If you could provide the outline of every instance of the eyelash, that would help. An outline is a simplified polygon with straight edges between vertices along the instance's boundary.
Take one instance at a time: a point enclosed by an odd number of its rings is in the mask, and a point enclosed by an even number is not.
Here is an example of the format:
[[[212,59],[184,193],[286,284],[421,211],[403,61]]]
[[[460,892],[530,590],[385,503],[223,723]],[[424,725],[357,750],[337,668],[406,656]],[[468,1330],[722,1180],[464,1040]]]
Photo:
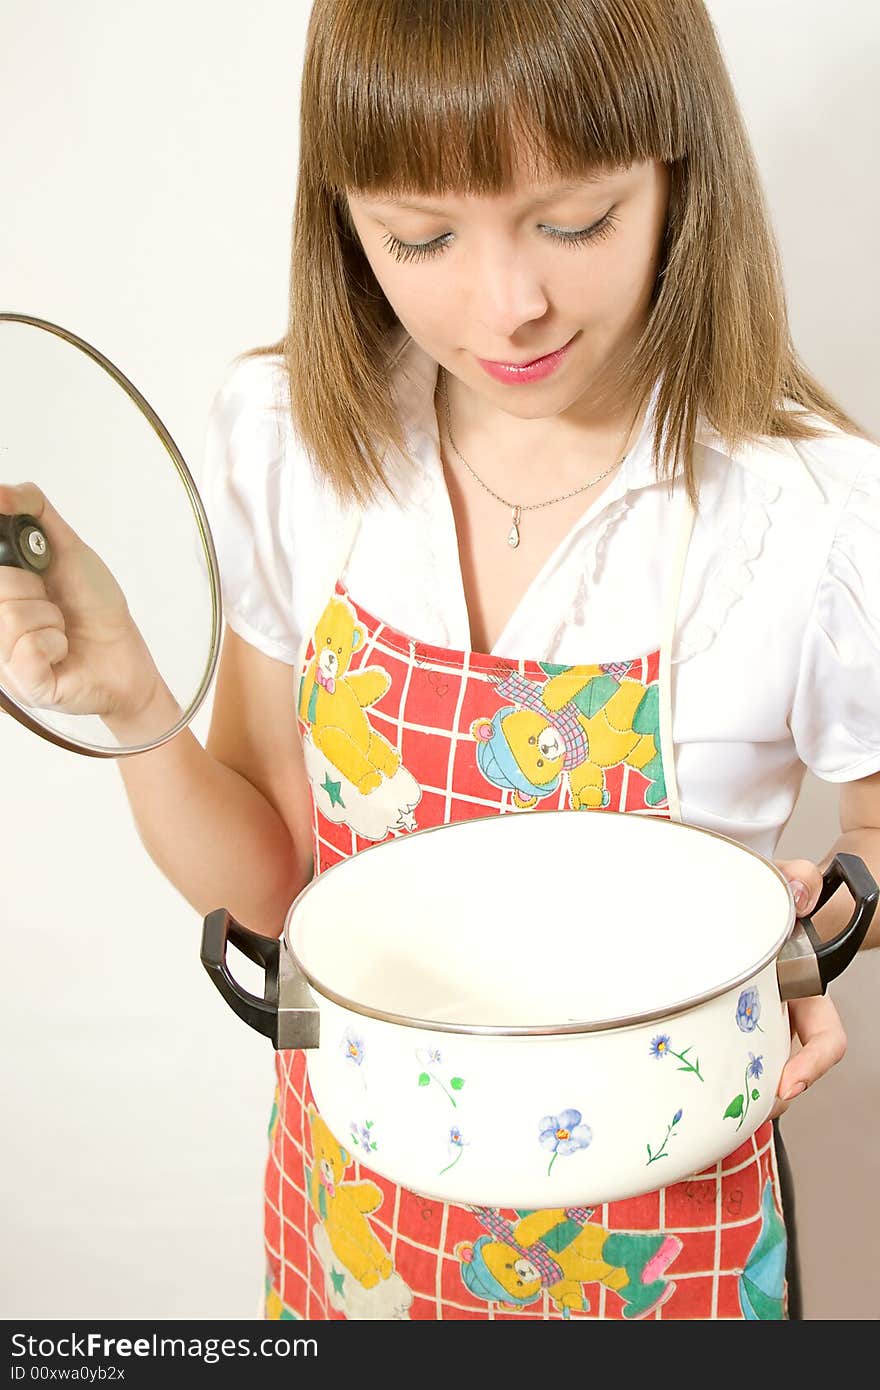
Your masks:
[[[445,238],[453,234],[450,233],[423,244],[408,244],[389,233],[383,238],[383,243],[398,261],[420,261],[437,255],[443,252],[449,244]],[[618,220],[610,211],[599,222],[588,228],[570,233],[548,230],[548,235],[554,240],[568,246],[575,246],[600,240],[611,234]]]

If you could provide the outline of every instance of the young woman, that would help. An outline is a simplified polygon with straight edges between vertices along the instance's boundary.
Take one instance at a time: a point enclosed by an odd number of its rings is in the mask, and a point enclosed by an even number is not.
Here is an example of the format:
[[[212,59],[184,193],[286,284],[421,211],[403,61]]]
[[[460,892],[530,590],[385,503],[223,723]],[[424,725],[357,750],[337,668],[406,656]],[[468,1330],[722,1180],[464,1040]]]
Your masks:
[[[476,815],[559,807],[642,812],[714,829],[772,857],[807,768],[840,786],[841,835],[823,863],[784,862],[802,913],[817,901],[823,865],[845,848],[880,870],[880,450],[807,373],[791,345],[777,253],[737,104],[702,0],[370,0],[314,0],[304,66],[289,328],[283,340],[233,363],[212,410],[203,491],[219,553],[228,621],[206,750],[189,733],[120,766],[143,841],[157,864],[201,913],[222,904],[250,928],[274,936],[306,879],[377,840]],[[371,1171],[369,1131],[331,1135],[309,1092],[304,1053],[279,1052],[265,1186],[266,1316],[317,1318],[776,1318],[796,1315],[782,1153],[770,1119],[732,1155],[690,1181],[590,1211],[479,1211],[421,1198]],[[846,1035],[827,996],[791,1006],[795,1048],[781,1080],[776,1115],[843,1056]],[[743,999],[739,1026],[755,1037],[754,1076],[760,1076],[760,999]],[[124,736],[150,713],[118,699],[113,719]],[[823,933],[843,924],[840,894],[816,918]],[[356,719],[336,718],[340,688],[354,693]],[[576,671],[562,703],[549,684]]]

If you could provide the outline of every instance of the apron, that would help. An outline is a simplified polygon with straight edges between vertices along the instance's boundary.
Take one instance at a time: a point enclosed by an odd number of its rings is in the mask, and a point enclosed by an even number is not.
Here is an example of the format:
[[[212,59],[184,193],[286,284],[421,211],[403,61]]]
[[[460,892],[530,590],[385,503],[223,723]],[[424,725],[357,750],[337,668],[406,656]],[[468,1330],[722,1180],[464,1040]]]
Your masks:
[[[310,1093],[304,1051],[278,1051],[264,1195],[265,1317],[319,1319],[778,1319],[787,1318],[786,1235],[773,1126],[769,1121],[724,1160],[675,1185],[597,1207],[528,1211],[466,1207],[418,1196],[371,1170],[370,1153],[376,1146],[368,1116],[352,1116],[349,1133],[331,1134]],[[486,814],[525,814],[550,808],[605,809],[681,820],[672,752],[671,648],[694,511],[686,494],[659,649],[584,667],[499,657],[426,645],[365,610],[338,579],[307,646],[298,676],[298,713],[313,804],[314,864],[316,875],[379,840]],[[438,1055],[425,1059],[426,1074],[450,1095],[455,1084]],[[760,1024],[744,1012],[742,1027],[755,1031],[755,1087],[760,1086]],[[666,1135],[659,1134],[649,1149],[660,1181]],[[574,1143],[580,1116],[575,1111],[556,1118]],[[450,1164],[456,1156],[454,1127],[450,1132]],[[660,1036],[656,1056],[673,1044]]]

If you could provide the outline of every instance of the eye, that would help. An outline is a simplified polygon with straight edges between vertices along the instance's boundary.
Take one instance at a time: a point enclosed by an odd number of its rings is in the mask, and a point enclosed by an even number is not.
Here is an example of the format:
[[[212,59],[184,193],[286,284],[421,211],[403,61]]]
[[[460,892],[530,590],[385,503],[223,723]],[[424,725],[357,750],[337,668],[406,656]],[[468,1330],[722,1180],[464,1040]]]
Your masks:
[[[536,764],[537,768],[541,768],[545,765],[543,759],[538,759]]]
[[[333,638],[329,637],[326,640],[326,645],[331,647],[332,643],[332,639]]]
[[[530,736],[528,741],[530,746],[531,745],[535,745],[536,743],[536,737],[534,736]]]
[[[439,254],[446,249],[453,234],[449,233],[425,243],[412,244],[404,242],[389,232],[383,239],[383,243],[398,261],[414,261],[423,260]],[[600,221],[586,228],[573,231],[545,227],[547,235],[554,240],[568,246],[575,246],[599,240],[611,234],[618,220],[610,210]]]

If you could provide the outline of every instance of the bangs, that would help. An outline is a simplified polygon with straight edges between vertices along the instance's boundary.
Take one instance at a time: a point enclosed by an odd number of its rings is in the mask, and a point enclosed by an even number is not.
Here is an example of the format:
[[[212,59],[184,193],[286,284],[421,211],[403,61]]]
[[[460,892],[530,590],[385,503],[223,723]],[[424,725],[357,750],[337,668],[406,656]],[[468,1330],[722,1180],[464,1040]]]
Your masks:
[[[667,0],[650,0],[638,6],[577,0],[389,0],[314,0],[311,23],[320,23],[324,41],[313,49],[303,75],[303,103],[321,112],[317,149],[301,150],[301,157],[320,160],[323,182],[338,192],[485,196],[510,191],[521,173],[578,178],[652,159],[671,164],[686,154],[688,114],[681,104],[691,87],[677,66],[685,62],[686,47],[675,44],[674,6]]]
[[[791,343],[780,258],[742,113],[704,0],[312,0],[300,92],[299,166],[293,219],[288,324],[282,340],[244,355],[283,354],[292,428],[318,474],[348,503],[367,504],[400,483],[389,457],[413,461],[387,354],[401,324],[351,221],[348,193],[395,199],[414,195],[492,197],[512,192],[522,179],[576,184],[653,160],[669,166],[669,203],[651,299],[636,343],[608,377],[625,397],[644,401],[658,383],[652,453],[658,481],[684,472],[691,501],[697,502],[696,429],[702,415],[733,453],[742,443],[767,436],[809,440],[823,431],[805,417],[812,411],[846,431],[864,434],[803,366]]]

